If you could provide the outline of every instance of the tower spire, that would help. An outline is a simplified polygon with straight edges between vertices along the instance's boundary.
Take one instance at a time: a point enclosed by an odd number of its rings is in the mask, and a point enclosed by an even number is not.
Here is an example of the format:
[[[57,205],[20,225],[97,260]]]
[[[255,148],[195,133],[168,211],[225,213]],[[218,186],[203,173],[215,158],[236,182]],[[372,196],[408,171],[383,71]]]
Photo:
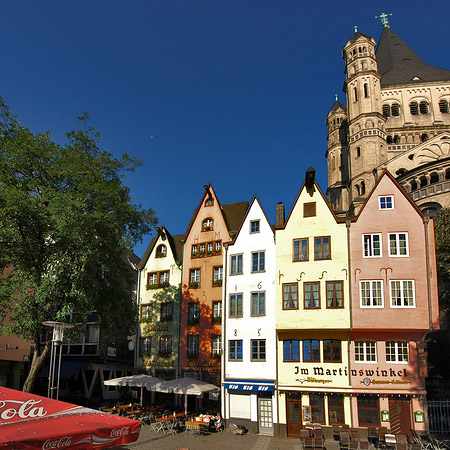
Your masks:
[[[392,16],[392,14],[390,13],[384,13],[384,12],[379,15],[380,16],[375,16],[375,18],[380,18],[381,20],[382,25],[386,28],[390,28],[389,23],[388,16]]]

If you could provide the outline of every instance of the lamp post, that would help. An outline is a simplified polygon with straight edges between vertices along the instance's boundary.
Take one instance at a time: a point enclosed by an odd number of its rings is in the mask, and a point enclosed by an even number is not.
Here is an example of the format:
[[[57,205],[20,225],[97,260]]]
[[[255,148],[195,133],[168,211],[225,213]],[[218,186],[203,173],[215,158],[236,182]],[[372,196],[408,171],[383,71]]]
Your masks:
[[[68,324],[60,322],[50,321],[44,321],[42,324],[53,328],[53,332],[51,349],[49,373],[48,380],[48,397],[53,399],[53,392],[56,391],[56,400],[58,400],[59,392],[59,385],[61,362],[64,328],[73,328],[74,324]],[[59,346],[59,355],[57,350]],[[56,369],[56,364],[57,366],[57,372]]]

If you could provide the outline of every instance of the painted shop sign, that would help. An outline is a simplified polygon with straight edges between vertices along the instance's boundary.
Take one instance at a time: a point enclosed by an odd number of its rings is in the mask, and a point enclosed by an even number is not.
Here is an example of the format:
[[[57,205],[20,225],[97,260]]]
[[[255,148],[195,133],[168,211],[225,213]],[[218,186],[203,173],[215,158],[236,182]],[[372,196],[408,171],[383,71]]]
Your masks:
[[[347,367],[334,369],[325,369],[321,367],[316,366],[311,368],[302,368],[299,366],[295,366],[295,370],[294,374],[306,375],[306,376],[310,375],[321,376],[325,375],[326,376],[347,376],[348,374]]]
[[[201,368],[210,367],[220,368],[220,361],[216,361],[212,360],[210,361],[188,361],[188,364],[186,364],[190,367],[197,367]]]
[[[173,362],[151,361],[153,360],[144,360],[143,363],[144,366],[150,366],[167,367],[173,367]]]
[[[168,326],[166,325],[149,325],[146,327],[148,331],[166,331],[168,330]]]

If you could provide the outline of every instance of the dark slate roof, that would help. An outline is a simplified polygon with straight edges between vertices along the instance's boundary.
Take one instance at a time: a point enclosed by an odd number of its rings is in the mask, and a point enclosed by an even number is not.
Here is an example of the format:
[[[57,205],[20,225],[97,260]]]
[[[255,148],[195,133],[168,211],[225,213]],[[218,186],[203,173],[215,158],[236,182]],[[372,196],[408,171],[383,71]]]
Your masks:
[[[370,40],[373,39],[372,37],[359,32],[355,32],[351,38],[350,37],[349,42],[354,42],[361,37],[362,37],[366,38]]]
[[[340,108],[344,110],[344,111],[348,110],[346,108],[340,101],[336,100],[331,108],[329,112],[334,112],[338,110]]]
[[[378,65],[378,70],[382,76],[381,83],[382,86],[387,86],[410,83],[415,81],[419,82],[446,81],[450,81],[450,71],[425,64],[419,56],[402,40],[389,28],[385,27],[376,50],[376,54]],[[413,80],[416,76],[420,80]]]
[[[234,232],[238,230],[245,215],[249,204],[247,200],[243,202],[240,202],[221,205],[223,215],[229,232]]]
[[[168,242],[171,248],[176,262],[180,262],[182,259],[183,244],[182,246],[181,240],[184,239],[184,235],[176,235],[172,236],[164,227],[164,230],[167,236]],[[158,239],[158,235],[155,235],[150,242],[138,266],[140,269],[144,268],[147,261],[154,248],[156,243]]]

